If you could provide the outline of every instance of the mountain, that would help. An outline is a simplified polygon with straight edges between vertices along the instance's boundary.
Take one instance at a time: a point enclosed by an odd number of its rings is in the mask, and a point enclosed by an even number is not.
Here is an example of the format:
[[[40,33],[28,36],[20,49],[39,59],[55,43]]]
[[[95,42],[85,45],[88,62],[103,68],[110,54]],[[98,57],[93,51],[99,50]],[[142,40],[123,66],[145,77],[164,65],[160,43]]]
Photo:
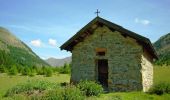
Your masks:
[[[45,60],[49,65],[54,66],[62,66],[66,63],[71,63],[71,57],[65,57],[67,58],[59,59],[53,58],[49,58],[46,60]]]
[[[34,53],[27,45],[16,37],[9,31],[6,29],[2,27],[0,27],[0,65],[8,66],[8,67],[12,65],[16,65],[29,66],[49,66],[49,65]]]
[[[159,39],[153,44],[155,49],[156,49],[157,53],[159,57],[159,60],[156,61],[156,64],[161,65],[170,65],[170,33],[167,34],[163,36],[159,38],[161,39]]]

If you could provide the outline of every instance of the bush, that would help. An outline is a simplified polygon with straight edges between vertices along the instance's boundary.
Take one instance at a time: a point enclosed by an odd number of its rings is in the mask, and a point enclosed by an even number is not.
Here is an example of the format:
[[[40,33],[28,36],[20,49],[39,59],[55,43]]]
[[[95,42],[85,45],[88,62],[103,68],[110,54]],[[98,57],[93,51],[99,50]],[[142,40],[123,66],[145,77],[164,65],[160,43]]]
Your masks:
[[[36,74],[36,69],[34,69],[31,67],[23,67],[21,73],[22,75],[35,76]]]
[[[103,91],[103,90],[102,86],[92,81],[80,81],[80,82],[77,86],[78,88],[86,94],[86,96],[99,96]]]
[[[48,100],[84,100],[85,98],[85,97],[79,89],[74,86],[66,86],[65,88],[61,88],[54,90],[49,91],[46,95],[46,96],[43,97],[43,99]]]
[[[22,70],[22,75],[31,75],[31,69],[28,67],[24,67]]]
[[[16,66],[14,65],[9,69],[8,74],[11,75],[17,75],[18,71]]]
[[[60,68],[59,72],[63,74],[69,74],[70,72],[70,65],[65,63],[63,67],[60,67]]]
[[[70,84],[66,82],[62,82],[64,83],[60,83],[60,86],[64,87],[62,86],[68,86]]]
[[[161,95],[165,93],[169,93],[170,95],[170,84],[168,83],[160,83],[153,85],[153,86],[149,91],[149,93],[154,94]]]
[[[29,73],[29,77],[30,76],[32,77],[36,75],[36,70],[35,69],[31,69],[31,73]]]
[[[61,66],[56,66],[55,68],[54,66],[53,72],[57,72],[60,73]]]
[[[37,75],[44,75],[44,72],[42,68],[40,67],[39,67],[36,69]]]
[[[83,92],[80,91],[80,89],[74,86],[66,86],[65,89],[64,99],[67,100],[83,100],[84,98]]]
[[[0,66],[0,73],[4,73],[5,72],[5,68],[3,64],[1,65]]]
[[[55,90],[51,90],[46,93],[45,96],[44,96],[40,99],[45,100],[64,100],[63,93],[64,95],[64,89],[57,89]]]
[[[17,67],[18,73],[22,73],[23,68],[24,67],[18,64]]]
[[[41,91],[48,90],[49,88],[49,90],[57,87],[59,85],[52,83],[51,83],[44,81],[29,81],[26,83],[17,85],[8,90],[7,91],[5,95],[6,96],[12,96],[16,94],[24,93],[28,95],[29,94],[33,94],[35,90],[36,91],[41,92]]]
[[[48,67],[50,68],[46,68],[44,72],[45,76],[47,77],[51,77],[53,73],[53,72],[52,68]]]

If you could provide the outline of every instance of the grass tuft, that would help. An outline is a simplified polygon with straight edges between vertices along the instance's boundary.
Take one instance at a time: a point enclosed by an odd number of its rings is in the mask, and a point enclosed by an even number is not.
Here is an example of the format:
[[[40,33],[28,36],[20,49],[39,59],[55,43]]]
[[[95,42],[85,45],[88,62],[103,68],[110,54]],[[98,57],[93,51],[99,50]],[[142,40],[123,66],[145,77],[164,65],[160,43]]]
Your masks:
[[[35,93],[33,92],[37,92],[40,93],[45,90],[49,90],[54,88],[58,86],[56,84],[45,81],[29,81],[26,83],[17,85],[7,91],[5,95],[6,97],[15,95],[16,94],[25,93],[23,94],[29,95]]]

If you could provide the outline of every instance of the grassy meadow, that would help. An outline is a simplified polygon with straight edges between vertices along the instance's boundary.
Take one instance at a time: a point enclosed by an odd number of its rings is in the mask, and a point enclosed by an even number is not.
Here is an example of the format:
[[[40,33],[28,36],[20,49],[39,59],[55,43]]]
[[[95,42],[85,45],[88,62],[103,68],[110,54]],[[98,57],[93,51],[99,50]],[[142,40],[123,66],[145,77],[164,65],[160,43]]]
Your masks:
[[[170,83],[170,66],[160,66],[162,67],[158,66],[155,66],[154,69],[154,82],[155,84],[161,82],[165,82]]]
[[[16,85],[22,83],[26,83],[24,82],[35,80],[33,81],[39,80],[43,80],[58,84],[61,83],[65,82],[69,82],[70,78],[70,75],[66,74],[53,74],[53,76],[49,77],[45,77],[42,75],[37,75],[32,77],[19,75],[10,76],[4,73],[2,74],[0,74],[0,99],[7,99],[2,96],[6,93],[6,91]],[[143,93],[144,92],[118,92],[114,93],[109,93],[103,94],[98,97],[94,96],[85,98],[88,100],[170,100],[170,95],[168,94],[164,94],[160,96],[159,95]],[[154,69],[154,83],[164,82],[169,83],[170,83],[170,67],[160,67],[156,66]]]
[[[0,75],[0,98],[2,98],[2,97],[9,88],[11,88],[16,85],[21,83],[25,83],[25,82],[29,81],[33,80],[31,81],[42,80],[47,81],[59,84],[59,83],[68,82],[69,82],[70,76],[71,75],[65,74],[54,74],[53,76],[49,77],[45,77],[42,75],[37,75],[33,77],[25,76],[20,75],[10,76],[5,73],[1,74]]]

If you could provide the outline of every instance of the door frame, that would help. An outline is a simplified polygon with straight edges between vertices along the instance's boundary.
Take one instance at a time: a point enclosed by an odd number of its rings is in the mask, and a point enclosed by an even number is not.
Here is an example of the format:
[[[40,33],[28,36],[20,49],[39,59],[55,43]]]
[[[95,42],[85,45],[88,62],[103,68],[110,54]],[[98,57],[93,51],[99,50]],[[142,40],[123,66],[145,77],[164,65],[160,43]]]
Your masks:
[[[108,77],[109,73],[109,68],[108,63],[108,59],[97,59],[95,60],[96,64],[96,81],[100,83],[99,78],[99,67],[98,62],[101,60],[105,60],[107,63],[107,81],[106,86],[105,86],[101,84],[102,86],[107,87],[108,87],[108,81],[109,75]]]

